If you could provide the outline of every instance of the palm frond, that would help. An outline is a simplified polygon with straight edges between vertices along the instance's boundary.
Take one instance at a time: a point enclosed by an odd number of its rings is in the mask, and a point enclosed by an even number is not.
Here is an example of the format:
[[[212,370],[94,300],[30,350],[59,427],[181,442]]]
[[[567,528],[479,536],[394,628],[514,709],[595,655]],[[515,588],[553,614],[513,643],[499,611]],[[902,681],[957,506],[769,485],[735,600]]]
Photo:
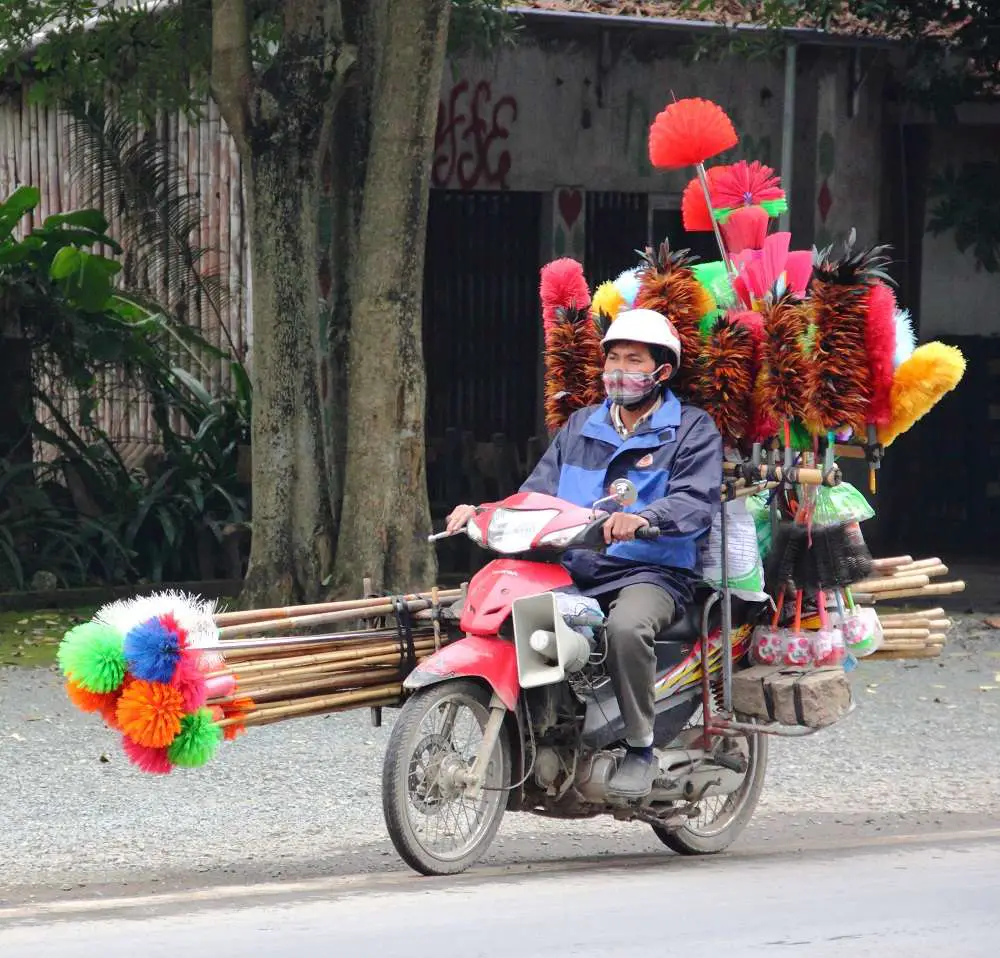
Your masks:
[[[68,105],[71,131],[76,145],[70,154],[73,171],[89,204],[109,210],[121,223],[122,238],[135,274],[161,277],[172,298],[192,290],[199,309],[211,310],[235,355],[236,349],[221,315],[231,296],[220,271],[203,269],[202,263],[216,250],[194,245],[192,239],[204,217],[200,194],[185,188],[182,174],[155,133],[99,102],[75,100]]]

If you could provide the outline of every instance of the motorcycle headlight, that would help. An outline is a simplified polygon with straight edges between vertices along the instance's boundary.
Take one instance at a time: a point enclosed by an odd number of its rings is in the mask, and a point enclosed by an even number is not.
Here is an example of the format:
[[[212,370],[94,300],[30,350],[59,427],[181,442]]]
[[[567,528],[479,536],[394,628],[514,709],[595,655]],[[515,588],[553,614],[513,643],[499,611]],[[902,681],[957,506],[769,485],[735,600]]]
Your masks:
[[[577,536],[586,529],[586,525],[582,524],[553,532],[543,537],[540,541],[540,545],[545,545],[557,548],[565,547]]]
[[[555,510],[519,510],[497,509],[492,517],[487,534],[487,544],[497,552],[514,554],[527,551],[538,534],[559,512]]]

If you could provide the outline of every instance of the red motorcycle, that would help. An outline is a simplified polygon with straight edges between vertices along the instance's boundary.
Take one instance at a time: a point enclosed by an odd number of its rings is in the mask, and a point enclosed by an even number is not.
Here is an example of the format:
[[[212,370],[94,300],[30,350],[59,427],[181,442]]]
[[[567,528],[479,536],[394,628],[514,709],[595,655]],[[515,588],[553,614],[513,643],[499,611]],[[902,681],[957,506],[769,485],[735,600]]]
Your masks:
[[[752,627],[767,609],[705,586],[684,615],[657,638],[655,752],[660,771],[649,796],[636,802],[608,795],[608,784],[624,754],[624,725],[607,670],[603,611],[596,601],[580,595],[558,559],[569,549],[604,549],[603,526],[611,514],[598,506],[634,504],[637,492],[629,480],[620,480],[589,510],[540,493],[521,493],[479,508],[464,530],[473,541],[499,555],[475,575],[455,616],[460,637],[420,663],[403,683],[411,692],[392,730],[383,770],[383,809],[388,831],[400,856],[420,874],[446,875],[466,870],[486,852],[507,809],[569,820],[603,815],[650,824],[660,841],[681,854],[720,853],[738,837],[752,816],[764,784],[768,740],[750,723],[725,718],[716,711],[727,695],[733,665],[746,659]],[[641,539],[659,536],[657,528],[638,529]]]

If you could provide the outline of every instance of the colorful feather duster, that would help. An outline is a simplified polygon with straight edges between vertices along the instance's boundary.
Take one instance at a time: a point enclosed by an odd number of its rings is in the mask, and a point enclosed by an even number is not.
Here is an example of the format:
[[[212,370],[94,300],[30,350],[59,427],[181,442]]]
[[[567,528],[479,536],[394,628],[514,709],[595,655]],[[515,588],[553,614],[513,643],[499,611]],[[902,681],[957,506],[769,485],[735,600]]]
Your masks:
[[[635,302],[635,307],[652,309],[664,315],[673,325],[681,342],[682,362],[672,382],[672,390],[686,395],[694,379],[696,362],[702,343],[700,320],[713,309],[715,304],[710,294],[696,279],[690,265],[690,259],[688,250],[673,251],[665,241],[656,252],[648,247],[644,256],[645,267],[640,277],[640,287]]]
[[[788,421],[800,416],[805,406],[806,364],[802,346],[808,321],[808,313],[805,307],[788,296],[784,296],[771,305],[765,306],[763,311],[766,336],[763,353],[764,363],[755,392],[755,403],[762,411],[766,409],[775,421]]]
[[[961,352],[955,347],[938,342],[931,342],[918,347],[908,359],[896,370],[890,396],[891,416],[888,422],[878,430],[878,440],[887,447],[900,435],[905,432],[929,411],[948,392],[956,387],[964,375],[966,362]]]
[[[659,169],[672,169],[699,165],[708,159],[737,145],[739,139],[730,119],[723,109],[713,102],[700,98],[688,98],[671,103],[654,119],[649,132],[649,157],[653,166]]]
[[[876,282],[869,289],[866,307],[867,314],[866,331],[866,348],[871,379],[871,403],[867,417],[868,422],[880,426],[886,425],[891,418],[890,391],[893,383],[896,327],[895,321],[896,301],[893,292],[884,284]]]
[[[556,321],[556,314],[558,309],[587,309],[591,300],[589,288],[585,279],[582,265],[572,258],[564,257],[546,264],[541,270],[540,293],[543,316],[543,326],[546,332]]]
[[[746,437],[750,421],[753,382],[754,342],[752,331],[746,326],[726,316],[717,321],[703,345],[697,363],[693,388],[700,406],[711,415],[724,440],[734,445]]]
[[[773,169],[757,161],[750,162],[743,160],[727,166],[716,168],[719,172],[709,180],[712,203],[720,222],[726,222],[734,210],[744,207],[762,207],[772,218],[788,210],[785,193],[780,187],[780,179]]]

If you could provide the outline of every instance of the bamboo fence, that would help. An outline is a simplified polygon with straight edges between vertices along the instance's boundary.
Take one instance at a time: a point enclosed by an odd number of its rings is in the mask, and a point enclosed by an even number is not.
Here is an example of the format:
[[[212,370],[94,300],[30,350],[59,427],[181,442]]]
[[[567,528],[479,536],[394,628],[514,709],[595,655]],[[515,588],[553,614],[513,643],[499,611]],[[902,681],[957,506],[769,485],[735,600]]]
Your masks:
[[[218,315],[189,289],[180,289],[165,276],[140,274],[127,254],[119,281],[123,286],[145,290],[154,300],[185,316],[185,321],[213,345],[235,350],[237,357],[245,360],[249,346],[248,311],[249,251],[245,227],[241,163],[234,144],[214,102],[209,102],[203,120],[193,124],[181,115],[161,115],[156,122],[156,134],[179,169],[181,192],[198,192],[203,210],[202,222],[190,239],[193,246],[211,250],[200,266],[207,272],[220,271],[230,294]],[[19,233],[30,231],[50,215],[89,205],[71,174],[69,155],[77,147],[67,116],[58,109],[29,102],[29,90],[25,87],[0,99],[0,196],[5,198],[22,185],[38,186],[42,194],[38,209],[20,225]],[[116,375],[100,385],[103,400],[94,414],[98,424],[118,444],[155,444],[157,435],[149,404],[138,388]],[[208,373],[182,353],[177,363],[199,377],[213,395],[229,387],[228,364],[210,357],[202,357]],[[73,417],[78,408],[78,397],[50,381],[47,386],[59,396],[63,413]],[[111,223],[110,236],[121,236],[121,222],[108,202],[100,205]]]

